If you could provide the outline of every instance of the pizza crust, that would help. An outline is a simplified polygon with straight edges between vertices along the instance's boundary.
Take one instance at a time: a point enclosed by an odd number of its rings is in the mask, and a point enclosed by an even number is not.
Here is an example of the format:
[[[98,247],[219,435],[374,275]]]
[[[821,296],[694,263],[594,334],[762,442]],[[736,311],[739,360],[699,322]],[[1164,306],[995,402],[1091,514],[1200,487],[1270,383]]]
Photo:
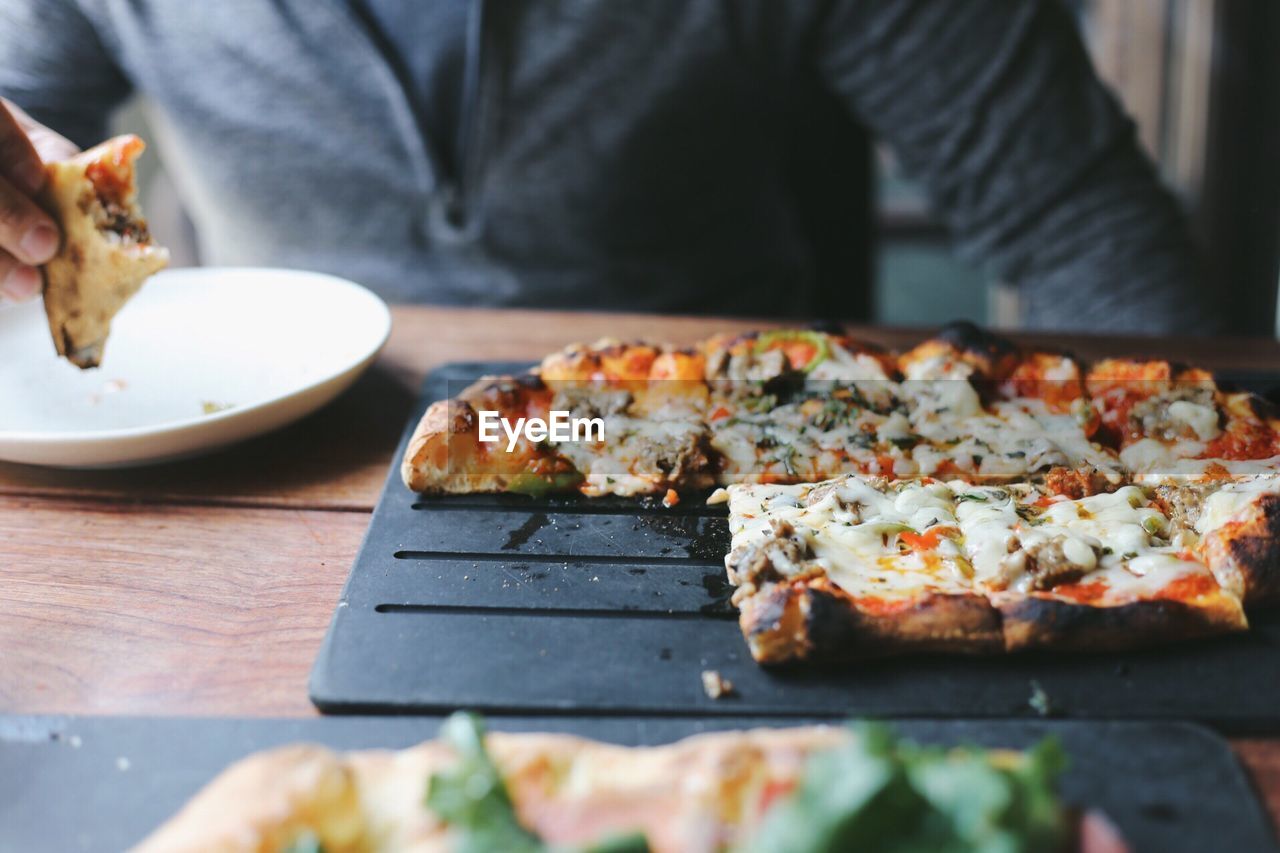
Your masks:
[[[1093,652],[1126,650],[1247,630],[1248,625],[1240,601],[1220,593],[1209,601],[1192,603],[1167,599],[1138,601],[1114,606],[1096,606],[1047,597],[1023,596],[998,603],[1003,629],[1004,647],[1008,652],[1032,649]]]
[[[303,831],[313,831],[326,841],[326,850],[354,850],[365,836],[366,822],[361,807],[356,775],[344,758],[321,746],[299,744],[254,754],[232,765],[190,800],[181,811],[136,847],[134,853],[274,853],[287,848]]]
[[[411,491],[427,494],[517,491],[521,489],[521,478],[535,474],[549,476],[562,472],[572,472],[572,466],[552,452],[532,445],[522,437],[511,452],[506,452],[506,438],[496,445],[480,442],[480,410],[498,411],[501,417],[512,419],[535,414],[544,416],[550,397],[549,391],[536,376],[521,377],[485,377],[468,387],[455,398],[435,402],[427,410],[411,436],[401,466],[402,479]]]
[[[151,243],[137,204],[132,163],[145,146],[136,136],[121,136],[61,162],[46,165],[47,182],[39,200],[61,227],[63,240],[57,255],[43,267],[44,305],[57,353],[83,369],[99,365],[113,318],[148,278],[168,265],[168,251]],[[103,190],[90,178],[105,169],[122,185],[113,215],[103,207]],[[103,225],[105,220],[117,220],[126,217],[125,235]]]
[[[853,597],[823,579],[771,585],[739,600],[740,625],[754,659],[761,664],[778,664],[802,661],[817,662],[848,662],[908,653],[937,652],[951,654],[996,653],[1004,648],[999,614],[984,597],[977,595],[925,593],[888,612],[878,614],[861,607]]]
[[[1280,482],[1276,483],[1278,491],[1261,494],[1251,501],[1243,512],[1220,527],[1206,532],[1204,546],[1209,566],[1224,587],[1237,590],[1248,607],[1280,605]]]
[[[837,744],[851,735],[844,727],[816,726],[786,729],[762,729],[697,735],[660,747],[630,748],[559,734],[489,734],[485,746],[500,769],[523,824],[551,844],[570,845],[596,842],[607,833],[641,830],[656,853],[712,848],[709,839],[736,840],[757,823],[766,784],[795,783],[812,751]],[[314,834],[328,853],[385,849],[432,853],[451,849],[449,831],[423,804],[429,778],[453,765],[454,752],[442,742],[432,741],[401,751],[376,750],[342,753],[311,745],[288,746],[250,756],[232,765],[192,798],[182,810],[135,848],[135,853],[279,853],[306,831]]]

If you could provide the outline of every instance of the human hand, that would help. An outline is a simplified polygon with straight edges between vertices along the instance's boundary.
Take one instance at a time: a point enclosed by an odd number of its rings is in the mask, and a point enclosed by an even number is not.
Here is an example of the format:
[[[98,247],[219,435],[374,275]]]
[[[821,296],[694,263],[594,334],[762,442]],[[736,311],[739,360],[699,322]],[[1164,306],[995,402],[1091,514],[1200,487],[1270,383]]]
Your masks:
[[[0,99],[0,298],[21,301],[34,297],[41,290],[41,275],[36,267],[49,261],[57,252],[61,238],[56,223],[34,200],[45,182],[44,162],[65,159],[78,151],[70,141],[36,122],[10,102]]]

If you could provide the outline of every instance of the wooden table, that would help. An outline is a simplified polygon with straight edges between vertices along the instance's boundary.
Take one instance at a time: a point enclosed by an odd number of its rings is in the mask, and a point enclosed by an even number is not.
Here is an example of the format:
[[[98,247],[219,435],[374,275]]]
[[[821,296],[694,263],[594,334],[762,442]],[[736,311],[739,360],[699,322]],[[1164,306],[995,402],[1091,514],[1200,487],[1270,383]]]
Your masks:
[[[761,322],[614,315],[414,308],[395,308],[391,342],[375,367],[343,398],[300,424],[200,460],[129,471],[63,472],[0,463],[0,713],[282,716],[314,715],[306,690],[307,676],[379,492],[399,434],[426,371],[449,360],[534,359],[569,342],[606,336],[691,342],[714,331],[769,326]],[[1217,368],[1269,370],[1280,368],[1280,344],[1275,341],[1130,339],[1051,336],[1050,342],[1092,357],[1107,354],[1157,354]],[[1280,738],[1251,738],[1232,741],[1280,825]],[[893,347],[921,339],[920,331],[868,329],[855,334]]]

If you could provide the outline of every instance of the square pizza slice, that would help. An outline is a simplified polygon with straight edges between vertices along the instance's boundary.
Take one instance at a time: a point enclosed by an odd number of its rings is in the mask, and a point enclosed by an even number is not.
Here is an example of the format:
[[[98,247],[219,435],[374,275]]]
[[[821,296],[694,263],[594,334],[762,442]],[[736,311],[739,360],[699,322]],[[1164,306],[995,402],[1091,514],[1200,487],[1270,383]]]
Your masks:
[[[705,357],[699,348],[682,348],[644,343],[627,343],[606,339],[589,346],[575,345],[544,359],[537,372],[551,392],[550,410],[564,412],[572,419],[598,420],[601,428],[596,435],[551,443],[555,450],[573,463],[583,476],[579,490],[588,496],[661,494],[670,490],[704,489],[713,485],[716,471],[705,425],[707,387],[704,378]]]
[[[454,398],[432,404],[414,432],[402,464],[402,478],[411,490],[428,493],[469,492],[513,492],[540,495],[549,492],[577,492],[591,496],[661,494],[670,489],[702,489],[713,485],[714,472],[702,420],[706,397],[702,355],[696,350],[605,340],[590,346],[576,345],[547,357],[537,369],[518,377],[489,377],[469,387]],[[558,417],[568,424],[579,422],[592,428],[569,430],[567,439],[551,434],[536,440],[525,430],[514,439],[485,442],[481,432],[486,412],[512,425],[537,419],[549,425]]]
[[[957,518],[976,587],[1000,610],[1006,649],[1113,650],[1247,629],[1240,595],[1220,583],[1199,553],[1195,533],[1173,522],[1141,488],[1130,485],[1113,492],[1073,499],[1028,486],[973,487],[954,482]]]
[[[998,612],[972,584],[970,567],[963,554],[951,490],[942,483],[849,476],[819,484],[792,485],[752,484],[731,486],[724,495],[729,504],[732,545],[725,562],[730,580],[737,588],[732,599],[740,611],[740,623],[754,659],[765,664],[801,660],[850,660],[907,651],[994,652],[1004,647]]]
[[[1092,492],[1115,487],[1124,480],[1115,452],[1092,440],[1098,423],[1086,398],[1081,367],[1070,355],[1023,349],[968,324],[953,324],[898,358],[903,380],[898,394],[908,415],[914,466],[905,470],[911,475],[992,483],[1043,480],[1056,468],[1076,471],[1074,491]]]
[[[1086,377],[1086,387],[1100,420],[1100,432],[1119,449],[1121,462],[1135,480],[1149,483],[1224,479],[1270,471],[1280,473],[1280,416],[1271,404],[1249,393],[1224,391],[1208,371],[1157,360],[1106,359],[1093,365]]]
[[[889,472],[905,455],[891,440],[906,424],[896,397],[892,359],[876,347],[841,336],[801,329],[715,337],[706,343],[707,384],[710,393],[706,416],[711,444],[720,460],[720,483],[743,482],[797,483],[818,481],[852,471]]]
[[[533,495],[575,490],[584,480],[572,462],[545,443],[533,442],[521,433],[511,442],[499,433],[497,441],[483,441],[484,419],[490,414],[514,424],[532,418],[547,419],[553,393],[535,373],[517,377],[495,376],[481,378],[451,399],[437,401],[428,408],[411,437],[401,464],[401,476],[408,489],[425,494],[509,492]]]
[[[1221,585],[1238,596],[1250,607],[1280,604],[1280,474],[1261,474],[1225,482],[1180,486],[1156,487],[1157,499],[1171,507],[1170,513],[1199,536],[1199,551]]]
[[[852,476],[812,485],[739,485],[727,489],[733,545],[726,562],[745,636],[757,661],[854,658],[905,650],[963,652],[1043,648],[1059,650],[1114,650],[1247,629],[1241,595],[1212,568],[1195,529],[1167,515],[1147,491],[1135,486],[1075,499],[1030,484],[973,486],[962,481],[892,480]],[[1238,506],[1228,516],[1257,530],[1258,500],[1250,499],[1253,514]]]

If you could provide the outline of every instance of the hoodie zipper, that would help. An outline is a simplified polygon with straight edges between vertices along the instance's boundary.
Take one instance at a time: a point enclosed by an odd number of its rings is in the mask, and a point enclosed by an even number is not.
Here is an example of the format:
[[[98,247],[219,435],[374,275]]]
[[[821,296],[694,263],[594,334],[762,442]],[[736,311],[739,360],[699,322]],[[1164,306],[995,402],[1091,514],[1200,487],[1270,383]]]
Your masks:
[[[451,242],[463,242],[475,235],[477,224],[470,204],[479,162],[478,149],[482,142],[481,125],[486,84],[486,5],[484,0],[471,0],[468,6],[465,37],[463,82],[457,132],[457,156],[452,171],[427,131],[411,87],[397,73],[387,53],[391,45],[381,45],[357,0],[337,0],[328,5],[343,18],[368,52],[373,55],[393,101],[399,131],[412,142],[408,146],[418,172],[425,183],[429,229],[433,238],[443,238]]]
[[[390,100],[394,126],[405,145],[411,161],[420,191],[428,195],[440,182],[439,162],[422,131],[412,97],[383,52],[378,46],[366,23],[352,5],[352,0],[332,0],[315,5],[330,10],[361,48],[375,60],[372,64]]]
[[[481,134],[488,54],[486,47],[486,0],[470,0],[466,25],[465,63],[460,98],[461,102],[455,146],[456,156],[454,165],[456,173],[452,175],[444,201],[445,224],[465,239],[473,235],[477,223],[472,210],[472,196],[478,175],[472,173],[473,166],[480,161],[479,148],[483,141]]]

